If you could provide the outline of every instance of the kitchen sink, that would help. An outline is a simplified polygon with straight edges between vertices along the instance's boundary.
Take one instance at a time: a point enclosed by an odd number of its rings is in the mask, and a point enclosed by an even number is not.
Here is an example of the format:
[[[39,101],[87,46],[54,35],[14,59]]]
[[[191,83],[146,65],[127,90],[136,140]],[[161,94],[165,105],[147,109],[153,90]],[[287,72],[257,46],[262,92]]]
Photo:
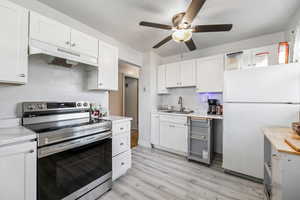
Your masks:
[[[160,112],[170,113],[179,114],[190,114],[194,112],[195,111],[183,111],[169,110],[164,110]]]

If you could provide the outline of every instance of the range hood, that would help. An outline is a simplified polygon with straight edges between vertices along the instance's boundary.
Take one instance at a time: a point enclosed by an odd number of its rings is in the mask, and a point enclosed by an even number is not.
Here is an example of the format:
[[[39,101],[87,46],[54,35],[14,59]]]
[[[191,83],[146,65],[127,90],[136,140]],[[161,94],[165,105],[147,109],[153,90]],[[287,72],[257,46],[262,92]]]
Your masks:
[[[39,54],[49,55],[50,59],[49,64],[53,64],[67,67],[71,67],[78,64],[79,63],[81,63],[93,66],[98,66],[98,59],[97,57],[93,57],[82,53],[75,52],[69,49],[63,48],[33,39],[30,39],[29,46],[29,53],[30,55]]]

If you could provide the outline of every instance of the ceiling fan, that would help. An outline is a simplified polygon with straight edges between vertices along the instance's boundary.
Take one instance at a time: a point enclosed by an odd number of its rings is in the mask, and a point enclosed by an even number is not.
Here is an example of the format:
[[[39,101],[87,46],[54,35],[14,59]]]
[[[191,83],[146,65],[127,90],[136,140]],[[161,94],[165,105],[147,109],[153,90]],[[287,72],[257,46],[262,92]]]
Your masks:
[[[156,48],[155,49],[160,47],[166,43],[173,39],[174,41],[179,42],[185,42],[189,50],[192,51],[196,49],[196,46],[192,38],[192,33],[209,32],[216,32],[231,31],[233,24],[224,24],[204,25],[200,25],[192,26],[193,21],[206,1],[207,0],[192,0],[192,1],[188,8],[186,12],[182,12],[177,14],[173,16],[172,20],[173,26],[163,24],[148,22],[143,21],[139,23],[140,26],[144,26],[156,28],[160,29],[171,30],[173,31],[173,33],[161,41],[152,48]]]

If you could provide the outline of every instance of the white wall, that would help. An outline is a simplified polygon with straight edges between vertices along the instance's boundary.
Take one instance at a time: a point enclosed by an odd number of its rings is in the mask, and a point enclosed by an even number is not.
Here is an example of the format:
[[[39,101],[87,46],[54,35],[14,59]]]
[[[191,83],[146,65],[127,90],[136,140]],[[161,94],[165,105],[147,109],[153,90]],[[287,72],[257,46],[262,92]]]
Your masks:
[[[269,45],[281,42],[286,40],[286,37],[285,32],[280,32],[278,33],[270,34],[252,38],[240,41],[225,44],[208,48],[202,49],[198,46],[199,50],[183,54],[182,57],[183,60],[191,59],[221,54],[240,51],[246,49],[255,48]],[[164,64],[169,63],[176,62],[181,60],[181,55],[174,55],[176,56],[165,57],[163,58],[163,62]]]
[[[141,53],[118,41],[113,38],[106,35],[80,22],[54,9],[50,7],[35,0],[9,0],[16,3],[30,10],[36,11],[37,12],[45,16],[49,17],[67,25],[82,32],[86,33],[99,39],[105,42],[109,43],[118,47],[119,49],[119,57],[120,59],[133,64],[141,66],[143,61],[142,58],[142,53]]]
[[[156,109],[158,101],[158,97],[156,94],[156,66],[161,64],[161,57],[156,54],[152,52],[144,53],[144,58],[140,73],[139,92],[139,144],[145,146],[150,146],[150,141],[151,115],[151,111]]]
[[[67,68],[59,66],[49,65],[47,63],[47,56],[35,55],[30,57],[29,62],[29,79],[27,84],[19,86],[9,85],[0,85],[0,118],[9,118],[20,117],[20,103],[26,101],[88,101],[100,104],[107,108],[108,106],[108,96],[107,92],[95,91],[87,91],[87,73],[84,66],[76,66],[72,68]]]

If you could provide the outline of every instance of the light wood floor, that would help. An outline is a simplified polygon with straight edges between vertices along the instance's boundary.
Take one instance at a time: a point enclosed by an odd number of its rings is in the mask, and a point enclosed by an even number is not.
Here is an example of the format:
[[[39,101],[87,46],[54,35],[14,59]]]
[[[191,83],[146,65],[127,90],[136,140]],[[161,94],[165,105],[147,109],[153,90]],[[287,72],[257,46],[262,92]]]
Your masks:
[[[264,199],[263,190],[263,186],[259,184],[230,175],[224,173],[193,162],[189,162],[184,158],[176,155],[161,151],[138,147],[133,150],[133,163],[132,167],[125,176],[122,177],[115,182],[111,191],[102,196],[99,200],[253,200]]]

